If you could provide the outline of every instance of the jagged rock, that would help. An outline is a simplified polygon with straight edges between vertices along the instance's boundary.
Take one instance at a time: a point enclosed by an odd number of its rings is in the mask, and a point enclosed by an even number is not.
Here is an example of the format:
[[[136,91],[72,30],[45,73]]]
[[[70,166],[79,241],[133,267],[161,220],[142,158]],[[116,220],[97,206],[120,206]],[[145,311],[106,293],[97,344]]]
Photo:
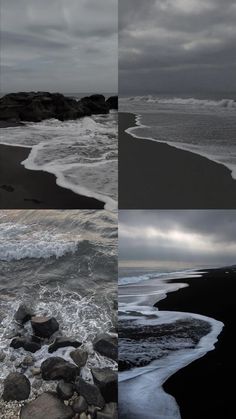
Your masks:
[[[78,396],[80,397],[76,398],[72,405],[72,408],[75,413],[79,413],[86,412],[88,408],[88,405],[84,397],[82,396]]]
[[[107,105],[108,103],[109,109],[113,109],[118,110],[118,96],[113,96],[109,97],[106,101]]]
[[[114,360],[117,361],[118,355],[118,339],[105,334],[104,334],[97,337],[93,344],[94,349],[103,356],[105,356]]]
[[[4,95],[0,100],[0,121],[6,121],[11,124],[17,124],[21,121],[39,122],[45,119],[55,118],[62,121],[71,119],[75,119],[91,115],[92,113],[96,114],[109,113],[109,105],[106,103],[103,95],[94,95],[84,98],[79,101],[76,100],[58,93],[38,92],[21,92]]]
[[[21,304],[16,312],[14,316],[14,318],[16,321],[17,322],[23,324],[30,320],[34,314],[31,308],[29,307],[25,304]]]
[[[34,353],[39,350],[41,349],[41,345],[38,343],[31,340],[27,338],[21,337],[15,337],[11,342],[10,346],[14,348],[15,349],[24,348],[26,351]]]
[[[79,368],[74,365],[66,361],[62,358],[58,357],[52,357],[47,359],[41,364],[41,368],[42,378],[45,380],[59,380],[61,379],[67,382],[73,382],[79,372]]]
[[[56,351],[57,349],[65,347],[73,347],[77,348],[81,346],[83,344],[75,339],[63,337],[59,337],[58,339],[57,337],[49,347],[47,352],[52,353]]]
[[[32,328],[34,332],[34,333],[37,337],[48,338],[52,336],[52,334],[59,330],[59,325],[57,321],[54,317],[38,316],[34,316],[36,317],[32,317],[31,322]]]
[[[86,365],[86,364],[88,357],[88,353],[84,350],[80,349],[76,349],[75,351],[70,352],[70,356],[75,363],[79,368],[81,368]]]
[[[31,387],[30,383],[27,377],[23,374],[17,373],[19,372],[13,372],[15,373],[10,373],[4,381],[4,389],[3,394],[2,396],[4,401],[19,401],[28,399],[29,395],[30,395]]]
[[[102,408],[105,406],[105,402],[99,388],[95,385],[88,383],[80,377],[79,376],[76,380],[75,384],[75,388],[78,394],[84,397],[88,404],[96,406]]]
[[[100,390],[102,395],[107,403],[110,402],[116,402],[118,397],[118,378],[117,373],[109,368],[105,368],[101,369],[97,368],[94,368],[91,370],[94,381],[94,383],[98,386]]]
[[[72,384],[71,383],[67,383],[62,380],[58,383],[57,388],[57,393],[60,399],[64,400],[68,400],[73,396],[74,392],[74,388]]]
[[[74,415],[73,411],[70,406],[66,406],[55,394],[51,393],[42,393],[38,398],[34,400],[22,407],[20,415],[20,419],[71,419]]]

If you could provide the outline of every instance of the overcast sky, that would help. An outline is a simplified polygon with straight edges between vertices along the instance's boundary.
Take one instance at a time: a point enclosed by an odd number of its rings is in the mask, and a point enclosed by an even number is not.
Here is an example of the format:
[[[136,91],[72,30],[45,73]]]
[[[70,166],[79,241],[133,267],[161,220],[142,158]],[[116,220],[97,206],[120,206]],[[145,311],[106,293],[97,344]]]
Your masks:
[[[198,92],[219,91],[236,92],[236,0],[119,0],[119,41],[120,49],[119,72],[119,85],[121,94],[138,93]]]
[[[195,266],[223,266],[229,264],[236,264],[236,210],[180,211],[157,211],[153,210],[149,211],[124,211],[119,211],[119,258],[121,266],[140,266],[165,265],[170,266],[178,264],[182,267]]]
[[[118,13],[117,6],[118,0],[1,0],[1,38],[2,42],[1,51],[1,92],[25,90],[45,90],[67,92],[115,92],[117,88],[117,31]]]

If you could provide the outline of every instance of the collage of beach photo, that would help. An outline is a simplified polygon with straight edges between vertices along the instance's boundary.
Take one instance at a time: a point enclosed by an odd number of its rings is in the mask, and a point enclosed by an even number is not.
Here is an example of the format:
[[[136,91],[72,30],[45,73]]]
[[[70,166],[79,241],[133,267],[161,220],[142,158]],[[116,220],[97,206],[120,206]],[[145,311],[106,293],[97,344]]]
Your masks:
[[[2,0],[0,6],[0,324],[0,419],[233,419],[235,393],[232,380],[235,374],[234,354],[236,266],[236,0]]]

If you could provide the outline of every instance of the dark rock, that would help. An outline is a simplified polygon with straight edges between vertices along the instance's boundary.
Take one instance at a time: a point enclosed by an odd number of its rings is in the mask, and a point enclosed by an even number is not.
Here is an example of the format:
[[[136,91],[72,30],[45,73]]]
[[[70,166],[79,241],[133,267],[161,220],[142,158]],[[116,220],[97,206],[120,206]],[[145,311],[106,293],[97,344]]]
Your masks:
[[[109,105],[106,103],[103,95],[94,95],[84,98],[79,101],[76,100],[58,93],[38,92],[20,92],[5,95],[0,100],[0,121],[6,121],[10,124],[18,124],[22,121],[40,122],[45,119],[55,118],[62,121],[71,119],[75,119],[90,115],[93,113],[109,113]]]
[[[90,110],[92,114],[104,114],[109,113],[109,105],[106,103],[105,98],[103,95],[95,94],[97,95],[92,95],[88,97],[85,97],[81,99],[81,103],[85,106]]]
[[[21,337],[15,337],[11,342],[10,346],[14,348],[15,349],[24,348],[26,351],[34,353],[39,350],[41,349],[41,345],[38,343],[34,342],[31,340],[27,338]]]
[[[89,405],[93,405],[102,408],[105,406],[105,402],[99,388],[95,385],[88,383],[85,381],[80,377],[79,376],[76,380],[75,384],[75,388],[79,395],[83,396]]]
[[[62,358],[58,357],[51,357],[46,360],[41,364],[41,368],[42,378],[45,380],[59,380],[61,379],[67,382],[73,382],[78,374],[79,373],[79,369],[74,365],[66,361]]]
[[[76,350],[71,352],[70,355],[70,356],[77,366],[80,368],[86,365],[86,364],[88,357],[88,353],[85,351],[81,349],[76,349]]]
[[[18,121],[15,121],[10,119],[6,121],[2,120],[2,122],[0,119],[0,128],[7,128],[11,127],[24,126],[25,124]]]
[[[97,337],[93,344],[94,349],[103,356],[105,356],[114,360],[117,361],[118,357],[118,339],[105,334]]]
[[[52,317],[53,318],[42,316],[34,316],[36,317],[32,317],[31,322],[32,328],[36,336],[44,338],[48,338],[54,333],[59,330],[59,325],[56,319]]]
[[[88,408],[88,405],[84,397],[82,396],[78,396],[80,397],[76,398],[72,405],[72,408],[75,413],[79,413],[86,412]]]
[[[75,339],[63,337],[58,337],[60,338],[56,338],[53,343],[49,346],[48,351],[50,353],[52,353],[56,351],[57,349],[65,347],[73,347],[77,348],[81,346],[83,344]]]
[[[2,185],[1,184],[0,188],[8,192],[13,192],[14,190],[14,188],[10,185],[4,185],[6,184]]]
[[[2,396],[4,401],[19,401],[28,399],[29,395],[30,395],[31,387],[30,383],[27,377],[24,375],[17,372],[13,372],[15,373],[10,373],[4,381],[4,389],[3,394]]]
[[[99,388],[101,392],[102,395],[107,403],[110,402],[116,402],[118,398],[118,377],[116,372],[108,368],[101,369],[97,368],[93,368],[91,371],[93,376],[94,382]]]
[[[51,393],[42,393],[38,398],[34,400],[22,407],[20,415],[20,419],[69,419],[73,418],[74,414],[71,407],[65,405],[55,394]]]
[[[21,364],[22,366],[26,367],[33,366],[35,361],[36,360],[32,357],[34,356],[29,356],[31,355],[27,356],[23,359],[23,360]]]
[[[14,316],[14,318],[18,323],[23,324],[30,320],[34,314],[31,308],[24,304],[21,304],[16,312]],[[14,191],[14,188],[13,189]]]
[[[113,96],[109,97],[106,101],[107,105],[108,103],[109,109],[113,109],[118,110],[118,96]]]
[[[60,398],[60,399],[64,400],[68,400],[73,396],[74,392],[74,388],[72,384],[71,383],[67,383],[62,380],[58,383],[57,388],[57,393]]]
[[[110,404],[106,404],[105,408],[101,411],[97,412],[97,414],[96,418],[99,419],[118,419],[118,407],[117,403],[108,403]]]

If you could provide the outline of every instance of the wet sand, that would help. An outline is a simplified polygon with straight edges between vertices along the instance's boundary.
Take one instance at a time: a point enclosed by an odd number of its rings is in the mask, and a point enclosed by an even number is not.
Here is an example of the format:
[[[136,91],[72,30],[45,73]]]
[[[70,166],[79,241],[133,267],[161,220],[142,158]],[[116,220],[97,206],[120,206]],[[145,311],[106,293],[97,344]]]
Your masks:
[[[202,156],[186,151],[181,150],[166,144],[135,138],[125,132],[127,128],[135,126],[135,115],[128,113],[119,113],[119,209],[223,209],[236,208],[236,181],[232,179],[229,169]]]
[[[28,148],[0,145],[0,208],[3,209],[104,209],[104,203],[92,198],[76,194],[68,189],[62,188],[56,184],[56,177],[52,174],[41,171],[34,171],[26,169],[21,163],[29,156],[30,149]]]

